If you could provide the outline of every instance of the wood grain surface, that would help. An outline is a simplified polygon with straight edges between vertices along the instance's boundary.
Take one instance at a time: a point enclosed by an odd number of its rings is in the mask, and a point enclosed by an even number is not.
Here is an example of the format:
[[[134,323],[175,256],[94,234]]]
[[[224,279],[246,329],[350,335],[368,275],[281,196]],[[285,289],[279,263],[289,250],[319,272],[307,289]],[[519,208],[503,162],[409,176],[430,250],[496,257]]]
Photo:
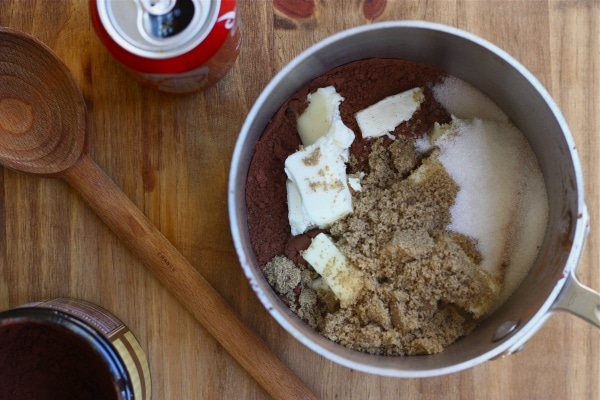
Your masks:
[[[233,145],[249,108],[274,74],[304,49],[339,30],[376,21],[402,19],[435,21],[464,29],[495,43],[523,63],[544,84],[561,108],[573,132],[582,162],[586,199],[591,212],[591,233],[578,270],[581,281],[596,290],[600,290],[600,37],[600,3],[596,1],[548,1],[274,0],[241,0],[237,6],[243,22],[243,47],[234,68],[219,84],[203,93],[183,97],[164,95],[139,86],[108,54],[90,26],[87,0],[0,0],[0,25],[23,30],[47,44],[64,60],[82,89],[88,112],[88,150],[93,159],[273,350],[322,399],[600,399],[600,330],[568,314],[557,314],[516,354],[451,375],[424,379],[396,379],[373,376],[341,367],[306,349],[271,319],[251,290],[239,266],[230,235],[227,211],[227,180]],[[0,167],[0,310],[36,300],[64,296],[81,298],[103,306],[123,320],[136,335],[150,360],[154,399],[268,399],[268,395],[143,266],[65,181],[29,176]]]

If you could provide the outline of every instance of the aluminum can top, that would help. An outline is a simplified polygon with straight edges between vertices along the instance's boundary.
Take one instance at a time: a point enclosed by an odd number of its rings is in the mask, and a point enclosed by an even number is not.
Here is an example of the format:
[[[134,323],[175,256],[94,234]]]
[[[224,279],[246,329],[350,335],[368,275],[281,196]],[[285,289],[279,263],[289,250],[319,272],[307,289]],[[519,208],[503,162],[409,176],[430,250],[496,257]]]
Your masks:
[[[165,59],[175,57],[185,53],[195,48],[209,35],[217,20],[221,1],[217,0],[97,0],[98,15],[106,31],[114,41],[127,51],[138,56],[150,59]]]

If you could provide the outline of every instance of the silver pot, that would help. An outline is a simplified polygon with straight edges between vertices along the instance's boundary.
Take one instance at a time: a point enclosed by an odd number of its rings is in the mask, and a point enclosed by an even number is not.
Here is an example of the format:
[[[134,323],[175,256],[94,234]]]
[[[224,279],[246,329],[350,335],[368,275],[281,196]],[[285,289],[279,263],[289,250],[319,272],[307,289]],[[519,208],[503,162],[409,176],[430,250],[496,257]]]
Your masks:
[[[581,167],[572,135],[558,107],[538,80],[510,55],[481,38],[457,29],[427,22],[397,21],[367,25],[344,31],[318,43],[299,55],[277,74],[264,90],[250,111],[242,128],[234,151],[229,180],[229,211],[232,234],[241,265],[260,301],[284,329],[309,348],[335,362],[360,371],[386,376],[407,377],[424,377],[456,372],[497,357],[518,351],[555,311],[567,310],[600,327],[600,294],[581,285],[576,277],[576,269],[589,229],[589,215],[585,204]],[[246,215],[245,188],[249,165],[255,144],[272,116],[286,99],[307,82],[333,68],[349,62],[370,57],[397,58],[433,65],[477,87],[499,105],[528,139],[541,165],[549,197],[549,222],[542,248],[531,270],[517,290],[506,303],[483,322],[473,333],[449,346],[440,355],[395,357],[370,355],[347,349],[326,339],[296,317],[275,294],[259,270],[250,242]]]

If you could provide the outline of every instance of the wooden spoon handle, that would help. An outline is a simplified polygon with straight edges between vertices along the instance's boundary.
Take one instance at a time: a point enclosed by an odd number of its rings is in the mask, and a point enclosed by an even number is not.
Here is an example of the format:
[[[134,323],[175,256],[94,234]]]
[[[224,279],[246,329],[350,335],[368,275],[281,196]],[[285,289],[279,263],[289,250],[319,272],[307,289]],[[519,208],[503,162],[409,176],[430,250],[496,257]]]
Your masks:
[[[60,174],[73,188],[77,190],[91,207],[105,222],[145,263],[154,274],[203,326],[240,364],[270,395],[277,399],[317,399],[314,393],[270,350],[262,339],[239,319],[237,315],[218,293],[145,216],[86,153],[74,166]]]

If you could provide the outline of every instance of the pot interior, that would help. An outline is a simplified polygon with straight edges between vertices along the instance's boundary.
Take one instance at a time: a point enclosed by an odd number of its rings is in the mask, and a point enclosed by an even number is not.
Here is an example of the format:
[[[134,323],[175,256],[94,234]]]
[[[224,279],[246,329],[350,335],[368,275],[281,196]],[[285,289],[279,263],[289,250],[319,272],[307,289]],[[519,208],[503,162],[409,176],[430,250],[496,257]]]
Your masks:
[[[584,227],[579,218],[584,209],[581,170],[571,135],[562,115],[544,88],[525,68],[503,51],[477,37],[449,27],[423,22],[389,22],[376,24],[345,31],[315,45],[297,57],[278,74],[265,89],[250,112],[240,134],[233,158],[229,187],[230,215],[233,237],[243,269],[263,304],[286,330],[316,352],[351,368],[382,375],[412,377],[439,375],[464,369],[512,350],[532,335],[543,323],[570,270],[576,267],[579,256],[573,249],[580,251]],[[435,66],[475,86],[499,105],[528,139],[537,157],[544,175],[549,201],[549,221],[543,245],[531,270],[519,288],[504,305],[489,317],[470,335],[456,342],[437,355],[401,357],[374,356],[347,349],[324,338],[290,312],[274,293],[258,268],[250,242],[247,224],[245,198],[245,184],[253,148],[271,117],[285,100],[307,82],[327,71],[348,62],[373,57],[403,59]],[[505,335],[499,335],[506,330],[510,332]]]

